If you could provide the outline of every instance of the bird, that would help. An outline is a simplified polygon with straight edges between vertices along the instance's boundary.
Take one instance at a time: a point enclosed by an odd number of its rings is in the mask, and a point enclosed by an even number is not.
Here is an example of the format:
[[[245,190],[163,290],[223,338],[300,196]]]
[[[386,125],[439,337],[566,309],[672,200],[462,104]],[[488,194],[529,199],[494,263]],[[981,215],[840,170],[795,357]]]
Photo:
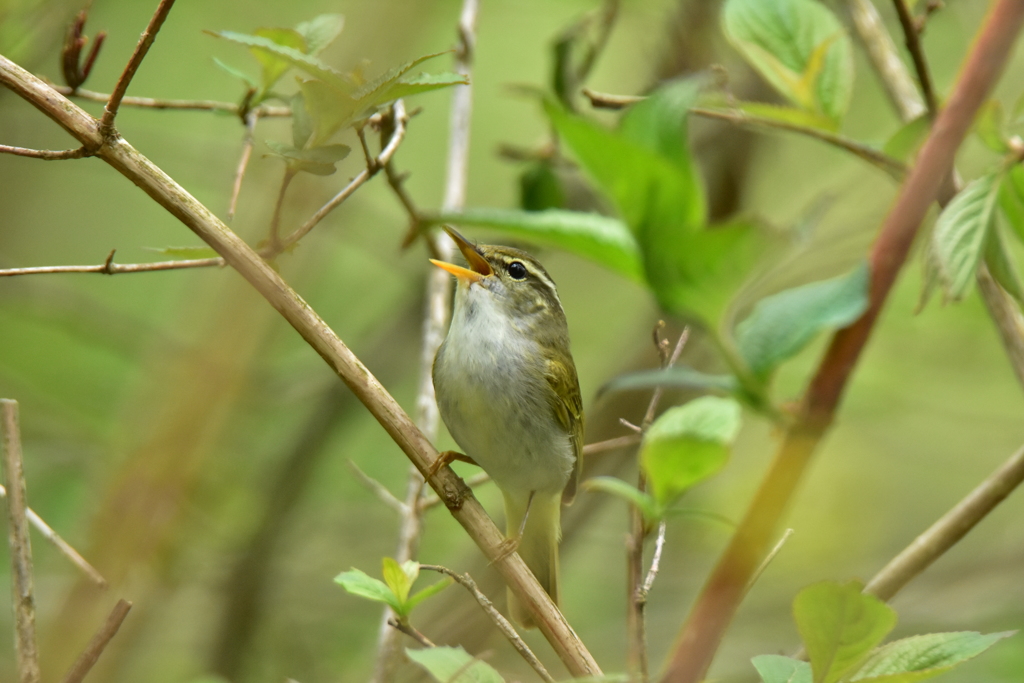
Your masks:
[[[474,244],[447,225],[445,229],[467,261],[468,268],[431,259],[432,263],[457,277],[457,284],[450,328],[434,359],[432,374],[440,416],[464,455],[452,453],[448,457],[476,463],[487,473],[503,494],[506,523],[506,543],[517,552],[555,603],[559,604],[559,544],[561,506],[573,502],[580,473],[584,418],[578,377],[571,353],[567,322],[554,282],[538,261],[526,252],[510,247]],[[525,628],[536,627],[535,619],[509,590],[509,610],[516,621]]]

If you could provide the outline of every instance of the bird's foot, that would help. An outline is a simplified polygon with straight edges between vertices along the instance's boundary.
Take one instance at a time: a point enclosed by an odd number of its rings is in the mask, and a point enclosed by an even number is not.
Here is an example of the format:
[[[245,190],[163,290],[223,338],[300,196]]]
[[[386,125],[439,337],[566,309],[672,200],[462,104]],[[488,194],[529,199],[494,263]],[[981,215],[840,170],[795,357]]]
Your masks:
[[[427,473],[425,478],[429,479],[435,475],[439,470],[455,461],[465,462],[474,465],[479,466],[473,459],[457,451],[442,451],[431,465]]]
[[[522,539],[522,534],[519,533],[514,536],[505,538],[498,546],[498,552],[493,562],[501,562],[517,551]]]

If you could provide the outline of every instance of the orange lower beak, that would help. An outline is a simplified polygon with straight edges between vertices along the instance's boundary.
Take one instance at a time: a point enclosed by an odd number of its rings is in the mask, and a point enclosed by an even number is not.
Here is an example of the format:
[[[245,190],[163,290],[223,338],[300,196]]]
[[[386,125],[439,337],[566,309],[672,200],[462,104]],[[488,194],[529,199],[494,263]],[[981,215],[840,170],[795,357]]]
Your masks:
[[[453,264],[433,259],[429,259],[432,264],[450,273],[459,279],[470,284],[481,281],[484,275],[475,271]]]

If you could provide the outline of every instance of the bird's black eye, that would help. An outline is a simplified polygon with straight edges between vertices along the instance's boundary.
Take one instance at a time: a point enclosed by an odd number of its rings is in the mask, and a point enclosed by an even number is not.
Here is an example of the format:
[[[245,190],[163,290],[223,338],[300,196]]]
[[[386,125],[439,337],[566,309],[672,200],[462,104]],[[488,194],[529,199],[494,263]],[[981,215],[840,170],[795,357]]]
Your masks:
[[[507,271],[510,277],[517,280],[522,280],[526,278],[527,274],[527,270],[524,264],[518,261],[513,261],[507,265]]]

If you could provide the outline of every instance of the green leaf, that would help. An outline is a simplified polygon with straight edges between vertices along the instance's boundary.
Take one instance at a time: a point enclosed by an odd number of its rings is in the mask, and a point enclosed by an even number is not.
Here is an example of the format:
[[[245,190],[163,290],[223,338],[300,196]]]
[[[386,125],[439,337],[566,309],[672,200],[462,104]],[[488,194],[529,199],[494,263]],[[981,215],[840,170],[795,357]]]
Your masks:
[[[838,130],[838,125],[836,121],[820,114],[804,109],[757,102],[737,101],[727,101],[719,96],[709,99],[708,103],[713,110],[717,110],[727,114],[734,114],[738,112],[754,117],[802,127],[834,132]]]
[[[963,662],[980,654],[1001,640],[1018,633],[1015,631],[987,634],[968,632],[936,633],[910,637],[889,643],[876,649],[864,664],[850,680],[866,683],[912,683],[936,676],[949,670]]]
[[[985,249],[985,262],[992,276],[1006,292],[1016,299],[1019,304],[1024,305],[1024,290],[1015,266],[1002,237],[1002,233],[998,226],[993,226],[986,242]]]
[[[407,601],[412,584],[418,574],[418,564],[414,563],[411,569],[399,564],[394,558],[385,556],[382,560],[382,573],[385,583],[394,594],[402,606]]]
[[[426,61],[448,53],[449,52],[440,52],[422,56],[398,66],[394,67],[359,89],[352,97],[360,103],[358,109],[365,110],[396,99],[391,93],[393,88],[397,86],[401,77],[416,66]],[[466,82],[464,75],[462,82]]]
[[[448,72],[443,72],[435,74],[422,73],[415,76],[403,78],[394,83],[386,90],[376,96],[371,104],[366,105],[367,108],[372,108],[391,101],[457,85],[469,85],[469,79],[466,75]]]
[[[182,247],[146,248],[153,251],[178,259],[188,259],[186,260],[213,258],[220,256],[213,248],[205,246],[186,246]]]
[[[979,110],[975,118],[974,125],[975,132],[984,145],[994,152],[1004,154],[1010,150],[1006,140],[1005,127],[1005,119],[1001,103],[997,100],[988,100]]]
[[[812,683],[811,665],[807,662],[780,655],[761,655],[754,657],[751,661],[761,677],[763,683]]]
[[[439,683],[504,683],[504,679],[489,665],[471,656],[461,647],[438,647],[415,650],[410,648],[405,651],[410,660],[421,666]]]
[[[299,85],[313,128],[313,144],[323,143],[344,126],[348,125],[354,121],[354,102],[351,95],[320,80],[301,80]]]
[[[993,223],[994,211],[998,197],[1001,178],[999,172],[992,172],[971,182],[948,204],[940,215],[932,232],[932,245],[939,276],[947,298],[955,300],[961,299],[967,292],[976,272],[987,236]]]
[[[728,457],[730,447],[739,429],[741,412],[739,404],[731,399],[705,396],[668,410],[653,423],[644,436],[641,446],[641,463],[649,479],[654,498],[662,508],[666,507],[677,497],[693,486],[716,473],[723,467]]]
[[[1024,166],[1018,164],[1011,167],[1000,184],[999,193],[999,204],[1004,216],[1018,239],[1024,242]]]
[[[276,43],[272,40],[263,36],[246,34],[229,31],[207,32],[211,35],[248,47],[268,53],[284,60],[311,76],[321,80],[342,91],[351,90],[353,86],[344,75],[334,70],[313,57],[304,53],[300,50]]]
[[[407,608],[411,613],[411,610],[424,600],[440,592],[455,581],[451,577],[447,577],[417,592],[410,597],[407,602]]]
[[[478,209],[467,209],[460,213],[442,214],[430,219],[431,224],[452,223],[497,229],[505,233],[526,238],[565,250],[592,261],[634,281],[643,282],[641,258],[636,240],[625,225],[619,220],[595,214],[552,209],[536,212],[482,208]]]
[[[739,352],[755,375],[764,381],[780,363],[795,355],[807,345],[817,333],[827,328],[841,328],[855,321],[868,307],[868,291],[870,275],[868,264],[864,263],[846,275],[786,290],[760,300],[749,315],[736,327],[736,339]]]
[[[294,170],[307,172],[317,175],[332,175],[336,170],[335,164],[346,157],[352,149],[345,145],[328,145],[306,149],[298,149],[286,144],[268,140],[264,142],[272,151],[273,155],[284,158]]]
[[[215,57],[212,57],[213,61],[220,69],[233,76],[240,79],[252,89],[256,89],[259,84],[255,79],[246,73],[226,63]]]
[[[395,594],[385,583],[366,574],[360,570],[354,568],[338,575],[334,580],[351,594],[388,605],[397,611],[402,604]]]
[[[853,85],[853,56],[851,42],[840,22],[824,5],[814,0],[727,0],[722,12],[723,29],[729,41],[754,68],[780,93],[799,107],[824,115],[836,121],[840,120],[847,109]]]
[[[261,86],[262,92],[268,92],[279,79],[292,65],[289,60],[273,52],[260,48],[251,47],[250,51],[260,64],[262,68]],[[284,28],[262,28],[255,31],[256,36],[272,41],[275,45],[302,53],[306,53],[306,44],[304,38],[296,30]]]
[[[847,583],[825,582],[814,584],[802,590],[794,599],[793,614],[810,659],[814,683],[834,683],[855,670],[895,626],[897,617],[894,610],[876,597],[861,593],[863,585],[852,581]]]
[[[931,128],[931,118],[925,113],[901,126],[889,139],[883,146],[883,153],[905,162],[910,160],[916,153],[926,138]]]
[[[735,392],[740,388],[734,376],[728,375],[705,373],[684,365],[677,365],[667,369],[657,369],[640,371],[621,375],[611,380],[598,391],[599,396],[607,392],[611,392],[657,388],[694,389],[730,394]]]
[[[656,502],[652,496],[617,478],[609,476],[599,476],[587,480],[582,484],[586,490],[606,493],[621,498],[637,508],[648,521],[657,522],[665,513]]]
[[[337,14],[322,14],[309,21],[298,24],[295,29],[305,40],[307,54],[316,56],[340,35],[344,26],[344,16]]]

